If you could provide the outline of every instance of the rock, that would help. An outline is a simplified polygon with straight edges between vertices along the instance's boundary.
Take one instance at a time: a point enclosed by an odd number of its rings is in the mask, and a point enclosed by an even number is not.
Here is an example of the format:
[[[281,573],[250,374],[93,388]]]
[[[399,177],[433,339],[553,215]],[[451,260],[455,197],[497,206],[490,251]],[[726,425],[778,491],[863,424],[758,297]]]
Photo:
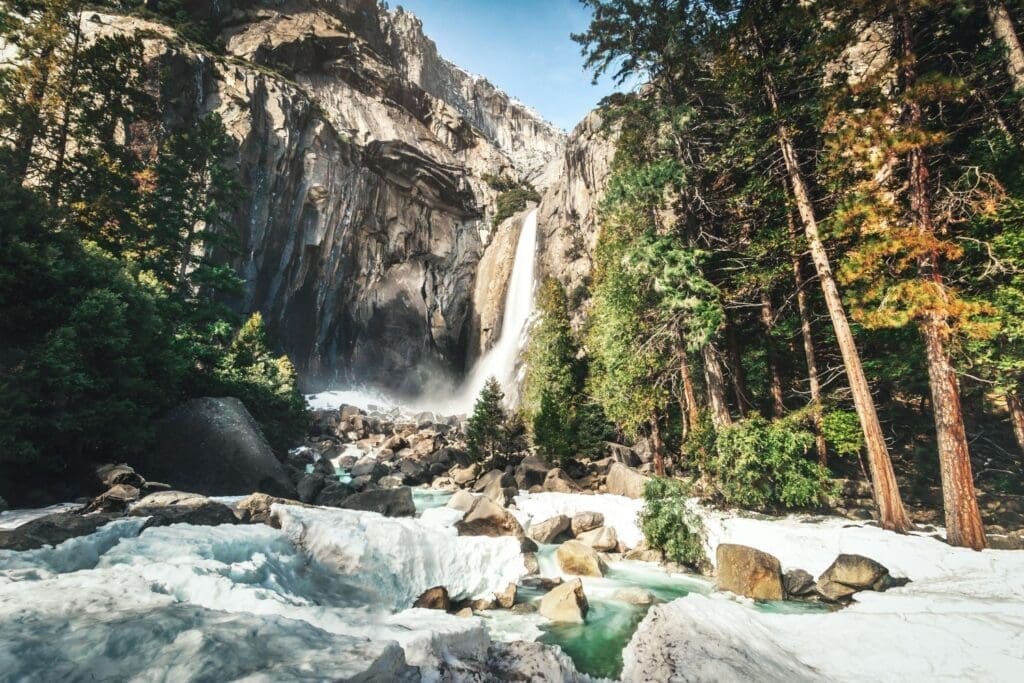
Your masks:
[[[339,507],[350,509],[376,512],[388,517],[415,516],[416,511],[411,491],[408,487],[389,489],[378,489],[355,494],[344,500]]]
[[[495,594],[495,601],[500,608],[509,609],[514,605],[517,593],[517,585],[514,583],[510,583],[504,591]]]
[[[524,535],[517,538],[520,544],[520,552],[524,553],[536,553],[539,549],[537,543],[532,539]]]
[[[398,488],[404,486],[403,476],[389,475],[384,477],[383,477],[377,482],[377,486],[382,489],[387,489]]]
[[[614,528],[606,527],[600,527],[577,535],[577,540],[601,552],[608,552],[616,550],[619,544],[618,538]]]
[[[119,484],[124,484],[140,490],[146,484],[146,480],[134,470],[130,465],[123,464],[108,464],[99,466],[96,471],[97,477],[100,483],[108,489]]]
[[[147,516],[151,518],[145,527],[165,526],[175,524],[188,524],[204,526],[215,526],[223,524],[237,524],[239,520],[230,507],[198,494],[173,491],[166,491],[151,494],[138,501],[128,513],[132,516]]]
[[[474,617],[472,608],[468,607],[463,608],[458,610],[455,614],[455,616],[463,618]]]
[[[514,641],[516,642],[494,642],[488,648],[485,670],[481,674],[480,680],[499,681],[528,681],[540,683],[573,683],[592,679],[578,673],[571,659],[558,647],[536,642]]]
[[[466,486],[475,480],[479,472],[479,465],[472,464],[464,468],[454,468],[450,470],[451,477],[454,483],[459,486]]]
[[[235,507],[236,516],[244,523],[262,523],[275,528],[280,528],[280,524],[272,514],[271,508],[274,504],[304,506],[300,501],[271,496],[261,493],[254,493],[238,502]]]
[[[420,608],[441,610],[448,611],[451,606],[450,598],[447,589],[443,586],[436,586],[428,589],[416,599],[413,605],[414,608]]]
[[[663,562],[664,556],[662,552],[656,549],[638,548],[629,551],[624,554],[624,559],[631,560],[658,563]]]
[[[529,527],[528,534],[532,539],[539,543],[545,544],[552,543],[570,527],[570,519],[565,515],[558,515],[537,523],[531,523]]]
[[[571,530],[573,535],[577,536],[582,533],[598,528],[604,525],[604,519],[603,514],[596,512],[581,512],[574,515],[571,521]]]
[[[523,553],[523,560],[527,575],[533,576],[539,574],[539,562],[536,553],[531,552]]]
[[[609,471],[606,484],[608,493],[633,498],[641,498],[648,479],[649,478],[620,463],[614,463]]]
[[[296,486],[299,500],[304,503],[314,503],[327,484],[325,477],[321,474],[309,474],[303,476]]]
[[[460,535],[507,536],[523,536],[523,529],[513,515],[484,496],[480,496],[474,501],[473,505],[461,521],[457,522],[455,526]]]
[[[503,489],[509,487],[513,487],[515,483],[514,478],[512,475],[502,470],[494,469],[480,476],[474,484],[471,490],[476,493],[484,493],[487,488],[493,488]]]
[[[318,505],[328,507],[341,507],[343,502],[356,493],[355,488],[349,484],[337,481],[332,481],[327,483],[317,496],[316,503]]]
[[[156,424],[156,447],[144,450],[131,464],[151,477],[180,489],[207,495],[245,495],[257,491],[284,497],[296,497],[297,493],[283,466],[278,461],[255,421],[238,398],[195,398],[175,409]]]
[[[520,582],[522,586],[540,590],[549,591],[553,588],[560,585],[565,581],[560,577],[549,577],[534,576],[522,578]]]
[[[840,554],[833,563],[818,579],[816,586],[817,593],[825,600],[831,602],[845,602],[855,593],[862,590],[886,590],[892,586],[905,584],[906,580],[893,579],[889,574],[889,570],[879,563],[862,555],[850,554]]]
[[[804,570],[800,569],[794,569],[786,572],[783,576],[783,586],[787,598],[800,598],[811,595],[815,592],[815,581],[813,576]]]
[[[137,500],[140,496],[140,490],[134,486],[122,483],[113,485],[110,489],[93,499],[87,504],[85,512],[124,512],[130,503]]]
[[[651,605],[658,602],[657,598],[649,591],[643,588],[637,587],[627,587],[616,590],[612,595],[611,599],[635,605]]]
[[[371,456],[362,456],[349,471],[353,479],[361,477],[369,477],[371,481],[375,482],[389,474],[389,469],[375,457]]]
[[[44,516],[28,522],[10,530],[0,529],[0,550],[9,550],[18,551],[33,550],[46,546],[55,546],[69,539],[92,534],[100,527],[117,518],[119,515],[102,514],[80,515],[73,512],[62,512]]]
[[[467,491],[461,489],[456,491],[448,502],[447,507],[465,512],[468,512],[475,502],[478,497]]]
[[[362,416],[363,412],[360,408],[350,405],[342,405],[339,407],[338,414],[342,420],[348,420],[354,417]]]
[[[735,544],[720,544],[716,551],[717,580],[719,590],[728,591],[750,598],[765,600],[782,600],[784,596],[780,565],[779,560],[768,553],[746,546]]]
[[[556,559],[560,568],[565,572],[569,574],[588,576],[603,576],[607,568],[604,562],[594,549],[576,540],[572,540],[561,544],[556,551]]]
[[[511,613],[523,615],[536,613],[538,610],[538,606],[536,602],[528,602],[526,603],[522,603],[516,604],[511,607]]]
[[[2,497],[0,497],[0,512],[4,512],[8,510],[9,506],[6,500]]]
[[[640,455],[632,448],[621,444],[605,442],[605,450],[613,462],[620,463],[631,468],[639,467],[642,463]]]
[[[399,462],[398,470],[402,477],[403,483],[410,485],[417,485],[427,483],[428,479],[428,468],[421,463],[410,459],[404,459]]]
[[[577,577],[553,589],[541,598],[539,609],[541,615],[557,623],[584,623],[589,607],[583,588],[582,581]]]
[[[544,491],[564,493],[575,493],[583,490],[568,475],[559,468],[554,468],[548,472],[542,486]]]
[[[551,467],[547,462],[536,456],[531,455],[524,458],[516,468],[514,477],[516,486],[520,489],[524,490],[528,490],[533,486],[539,486],[543,484]]]

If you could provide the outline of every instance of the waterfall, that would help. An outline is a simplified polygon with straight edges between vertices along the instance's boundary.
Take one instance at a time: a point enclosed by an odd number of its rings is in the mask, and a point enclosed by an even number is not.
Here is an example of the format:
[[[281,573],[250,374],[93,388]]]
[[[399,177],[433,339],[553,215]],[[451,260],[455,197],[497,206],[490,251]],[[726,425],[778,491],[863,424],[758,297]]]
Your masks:
[[[512,270],[505,298],[500,336],[491,348],[478,360],[452,400],[451,412],[469,414],[474,402],[488,379],[495,376],[509,400],[516,397],[518,388],[517,373],[517,360],[526,340],[528,324],[534,309],[534,275],[537,235],[537,208],[528,213],[523,222],[518,239]]]

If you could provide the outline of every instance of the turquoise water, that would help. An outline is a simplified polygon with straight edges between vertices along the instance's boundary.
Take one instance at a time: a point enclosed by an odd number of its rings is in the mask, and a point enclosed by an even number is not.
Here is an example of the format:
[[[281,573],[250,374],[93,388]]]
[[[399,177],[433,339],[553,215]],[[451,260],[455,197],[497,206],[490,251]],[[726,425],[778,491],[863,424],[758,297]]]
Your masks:
[[[446,506],[454,493],[448,491],[428,489],[412,488],[411,491],[417,515],[421,514],[428,509],[437,508]]]

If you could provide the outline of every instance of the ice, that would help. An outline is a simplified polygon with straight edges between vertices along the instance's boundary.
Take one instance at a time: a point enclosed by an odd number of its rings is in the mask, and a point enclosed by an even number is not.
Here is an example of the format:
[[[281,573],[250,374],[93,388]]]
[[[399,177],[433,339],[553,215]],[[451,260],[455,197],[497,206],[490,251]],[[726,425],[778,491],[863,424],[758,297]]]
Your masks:
[[[148,518],[132,518],[115,520],[101,527],[93,534],[68,540],[54,547],[45,547],[34,550],[19,552],[0,549],[0,582],[48,576],[52,574],[72,572],[93,567],[99,562],[99,558],[125,538],[137,536]]]
[[[561,514],[571,517],[577,513],[590,511],[603,513],[606,527],[614,528],[620,541],[629,549],[638,546],[644,538],[637,522],[637,517],[643,506],[643,501],[610,494],[584,494],[547,492],[541,493],[527,493],[521,491],[514,501],[518,511],[514,513],[525,528],[531,520],[539,522]]]

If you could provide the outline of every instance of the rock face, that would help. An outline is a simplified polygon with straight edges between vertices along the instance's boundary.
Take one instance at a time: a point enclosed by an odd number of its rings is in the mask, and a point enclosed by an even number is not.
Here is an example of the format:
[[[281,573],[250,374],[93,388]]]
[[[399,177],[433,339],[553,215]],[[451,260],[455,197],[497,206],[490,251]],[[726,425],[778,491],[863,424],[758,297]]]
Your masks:
[[[578,578],[559,585],[543,596],[540,602],[539,612],[543,616],[557,623],[584,623],[589,607],[583,588],[582,581]]]
[[[561,544],[556,551],[556,560],[563,571],[570,574],[585,576],[603,576],[606,570],[605,564],[594,549],[578,541],[574,540]]]
[[[769,600],[783,600],[784,594],[780,564],[778,559],[769,554],[750,547],[736,544],[720,544],[716,551],[717,580],[719,589],[754,599]]]
[[[210,9],[231,4],[221,0],[189,0],[196,17],[212,14],[223,21],[226,55],[211,55],[186,44],[169,27],[142,19],[90,12],[84,25],[88,36],[137,33],[143,40],[151,74],[165,76],[155,90],[166,128],[174,130],[210,112],[218,112],[238,146],[239,173],[248,198],[233,217],[242,247],[233,264],[245,280],[245,293],[234,305],[240,312],[262,311],[272,337],[281,341],[308,387],[348,381],[374,381],[392,389],[418,390],[439,372],[462,372],[474,314],[472,298],[477,265],[484,251],[496,193],[482,178],[488,174],[534,180],[543,188],[540,170],[563,153],[564,134],[481,78],[474,77],[441,58],[416,17],[400,10],[391,12],[374,0],[316,1],[246,0],[223,12]]]
[[[620,495],[631,498],[641,498],[648,479],[646,476],[620,463],[613,463],[607,477],[607,488],[609,493]]]
[[[234,398],[199,398],[190,401],[175,409],[158,423],[156,447],[139,456],[133,464],[139,470],[178,489],[209,495],[246,495],[256,491],[289,498],[297,498],[293,484],[242,402]]]

